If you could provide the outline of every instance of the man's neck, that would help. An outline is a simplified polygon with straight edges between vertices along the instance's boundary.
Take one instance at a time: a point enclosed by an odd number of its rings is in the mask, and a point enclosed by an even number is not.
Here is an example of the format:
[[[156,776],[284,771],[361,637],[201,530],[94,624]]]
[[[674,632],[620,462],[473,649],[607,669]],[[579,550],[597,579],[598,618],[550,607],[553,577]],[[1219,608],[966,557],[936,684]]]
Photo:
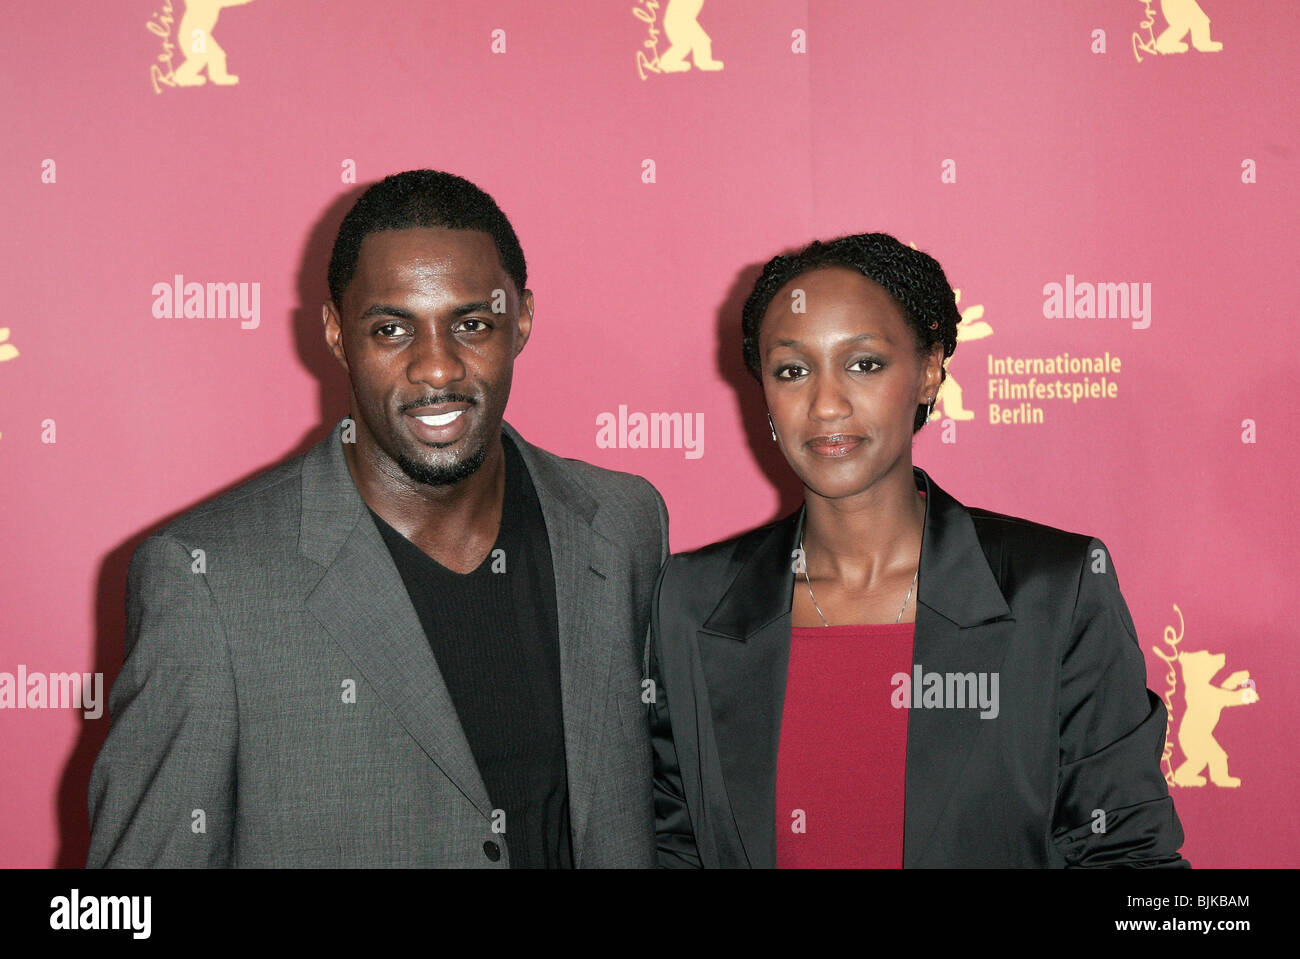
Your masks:
[[[345,445],[344,450],[350,473],[361,497],[378,516],[440,564],[462,573],[476,569],[492,549],[499,531],[505,492],[506,463],[502,437],[499,433],[488,445],[483,464],[472,475],[457,483],[435,486],[416,482],[392,462],[375,462],[354,444]]]

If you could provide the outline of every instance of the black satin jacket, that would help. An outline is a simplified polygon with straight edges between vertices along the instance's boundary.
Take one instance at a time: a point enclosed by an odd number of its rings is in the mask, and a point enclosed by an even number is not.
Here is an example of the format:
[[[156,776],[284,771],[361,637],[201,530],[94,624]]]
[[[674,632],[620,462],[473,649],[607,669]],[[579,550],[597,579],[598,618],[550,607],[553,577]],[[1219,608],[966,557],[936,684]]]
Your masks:
[[[1097,539],[961,505],[915,468],[916,486],[927,495],[918,584],[913,661],[927,672],[999,674],[999,714],[987,719],[971,708],[913,708],[907,720],[904,867],[1003,867],[1188,866],[1178,853],[1184,835],[1159,765],[1167,728],[1164,704],[1146,686],[1146,665],[1108,553]],[[660,866],[775,867],[776,854],[776,766],[790,643],[794,558],[803,522],[803,509],[784,520],[694,552],[669,557],[656,588],[647,658],[655,765],[655,806],[658,860]]]

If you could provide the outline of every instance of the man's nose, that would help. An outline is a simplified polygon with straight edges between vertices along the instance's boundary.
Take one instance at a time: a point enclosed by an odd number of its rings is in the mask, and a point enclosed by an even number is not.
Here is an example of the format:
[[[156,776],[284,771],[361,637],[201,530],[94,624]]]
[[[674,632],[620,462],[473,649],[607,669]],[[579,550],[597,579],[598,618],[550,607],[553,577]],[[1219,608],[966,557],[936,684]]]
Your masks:
[[[408,379],[413,383],[424,383],[436,389],[463,379],[466,374],[466,369],[459,352],[459,345],[449,333],[432,332],[418,335],[412,348],[413,352],[408,367]]]

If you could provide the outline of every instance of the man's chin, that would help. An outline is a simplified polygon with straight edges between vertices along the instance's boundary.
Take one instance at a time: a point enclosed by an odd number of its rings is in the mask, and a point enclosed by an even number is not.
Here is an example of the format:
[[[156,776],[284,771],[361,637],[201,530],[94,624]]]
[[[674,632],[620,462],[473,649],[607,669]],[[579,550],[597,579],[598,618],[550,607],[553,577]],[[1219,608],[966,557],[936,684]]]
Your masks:
[[[404,454],[398,454],[396,461],[405,474],[414,481],[427,486],[444,486],[456,484],[472,476],[486,462],[487,444],[481,444],[475,452],[457,461],[446,464],[430,464],[417,461]]]

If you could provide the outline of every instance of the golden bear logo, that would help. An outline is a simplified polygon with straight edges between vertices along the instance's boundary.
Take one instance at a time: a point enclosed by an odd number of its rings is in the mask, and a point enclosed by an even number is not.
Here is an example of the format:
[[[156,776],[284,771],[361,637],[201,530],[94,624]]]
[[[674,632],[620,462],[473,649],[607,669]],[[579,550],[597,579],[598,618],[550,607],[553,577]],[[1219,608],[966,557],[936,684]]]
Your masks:
[[[1187,759],[1173,772],[1173,783],[1182,786],[1202,786],[1207,782],[1201,772],[1208,767],[1210,781],[1217,786],[1234,788],[1241,785],[1241,779],[1228,775],[1228,756],[1213,735],[1224,707],[1256,703],[1259,696],[1253,687],[1239,688],[1250,679],[1248,671],[1239,671],[1232,674],[1219,686],[1212,685],[1212,679],[1224,666],[1226,655],[1203,651],[1184,651],[1179,657],[1187,706],[1177,736],[1179,745]]]
[[[934,407],[930,414],[929,420],[950,418],[956,421],[972,420],[976,414],[963,406],[962,389],[949,369],[936,395]],[[985,338],[993,334],[992,326],[983,320],[985,310],[983,305],[977,304],[960,311],[960,317],[956,330],[956,342],[960,343]],[[953,289],[954,301],[959,307],[962,295],[960,289]],[[914,251],[919,249],[913,241],[908,244]]]
[[[691,68],[685,61],[686,55],[691,55],[697,69],[709,71],[723,70],[724,63],[712,58],[712,42],[710,37],[700,25],[698,19],[704,0],[669,0],[664,16],[664,29],[671,46],[660,58],[660,68],[666,72],[684,72]]]
[[[227,71],[227,53],[212,34],[221,10],[227,7],[247,4],[253,0],[188,0],[173,43],[171,30],[175,20],[172,0],[164,0],[162,8],[153,14],[146,28],[162,40],[162,50],[150,70],[153,89],[160,94],[162,86],[173,87],[201,86],[209,80],[216,85],[235,85],[240,79]],[[179,66],[173,66],[173,60],[178,51],[186,58]]]
[[[705,0],[669,0],[663,14],[662,31],[658,28],[657,21],[660,4],[657,0],[641,0],[640,4],[633,8],[633,14],[647,25],[648,35],[637,55],[638,72],[643,80],[647,73],[673,73],[686,72],[691,69],[691,62],[687,62],[688,55],[697,69],[707,71],[718,71],[724,69],[724,63],[712,56],[712,39],[700,24],[698,18]],[[661,32],[665,35],[670,46],[660,55],[659,48]]]
[[[1200,52],[1218,52],[1222,50],[1222,43],[1212,40],[1210,34],[1210,19],[1197,0],[1160,0],[1160,9],[1168,26],[1157,36],[1154,31],[1156,20],[1149,0],[1144,0],[1144,17],[1138,28],[1145,31],[1145,36],[1140,32],[1133,34],[1133,46],[1136,59],[1141,62],[1142,52],[1164,54],[1188,52],[1189,47],[1185,39],[1190,34],[1191,46]]]
[[[1170,666],[1166,676],[1168,687],[1164,699],[1168,713],[1166,744],[1162,757],[1167,784],[1187,787],[1202,786],[1208,782],[1202,772],[1208,769],[1210,783],[1225,788],[1237,788],[1242,781],[1228,773],[1228,755],[1213,735],[1225,707],[1258,703],[1259,696],[1247,670],[1233,672],[1219,685],[1213,685],[1213,677],[1225,667],[1226,653],[1213,654],[1205,650],[1178,652],[1177,645],[1182,639],[1183,621],[1179,606],[1173,606],[1180,619],[1179,630],[1169,626],[1164,630],[1164,641],[1170,649],[1166,652],[1157,647],[1152,650]],[[1172,768],[1173,745],[1168,740],[1168,730],[1174,719],[1173,697],[1177,684],[1173,663],[1178,662],[1183,680],[1186,709],[1178,726],[1177,742],[1186,759],[1176,768]]]
[[[239,77],[227,73],[226,52],[211,34],[221,10],[226,7],[248,4],[251,0],[188,0],[179,28],[179,38],[187,59],[174,72],[175,83],[179,86],[197,86],[207,82],[201,72],[206,68],[208,77],[215,85],[237,85]]]
[[[973,419],[976,414],[963,406],[961,387],[949,370],[936,396],[935,406],[930,419],[946,417],[960,421]],[[956,331],[958,343],[985,338],[993,334],[993,329],[989,323],[983,321],[984,309],[982,305],[977,304],[961,311]],[[960,289],[954,289],[955,302],[960,305],[961,293]]]

